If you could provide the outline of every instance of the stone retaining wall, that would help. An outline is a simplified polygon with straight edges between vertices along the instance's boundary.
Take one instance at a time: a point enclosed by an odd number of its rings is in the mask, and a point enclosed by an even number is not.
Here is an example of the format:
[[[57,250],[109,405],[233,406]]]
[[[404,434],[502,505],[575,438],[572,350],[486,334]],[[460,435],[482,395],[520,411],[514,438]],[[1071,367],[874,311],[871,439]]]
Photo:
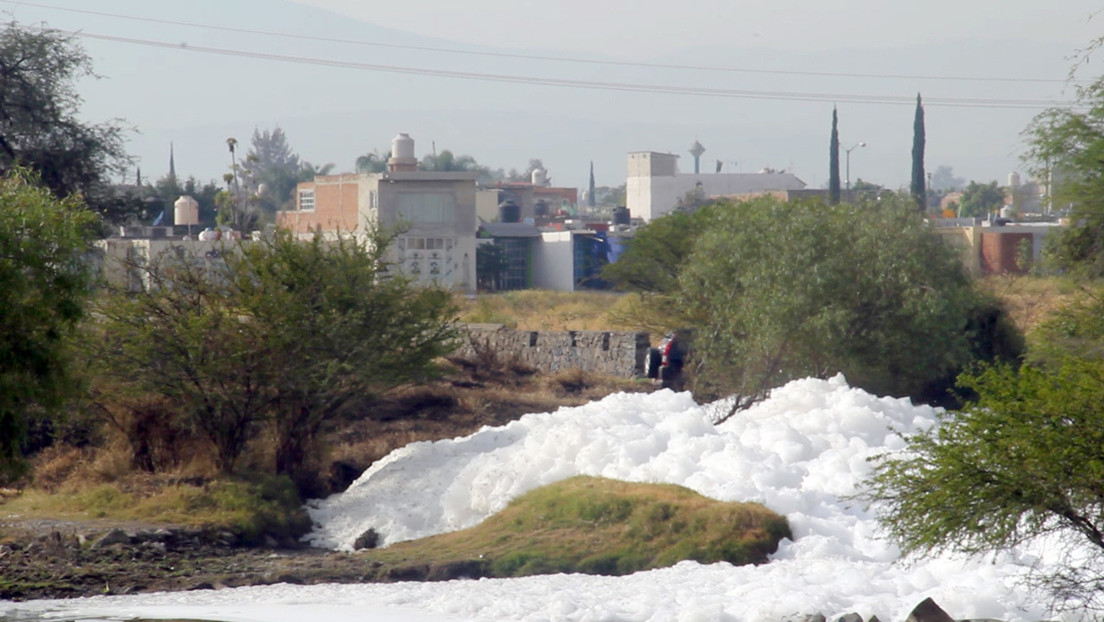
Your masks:
[[[573,368],[620,377],[631,378],[642,374],[644,358],[650,345],[648,333],[623,331],[534,331],[514,330],[498,324],[468,324],[467,328],[468,338],[456,354],[466,358],[477,358],[477,349],[487,348],[496,353],[499,360],[508,360],[514,356],[522,363],[541,372],[554,372],[559,370]]]

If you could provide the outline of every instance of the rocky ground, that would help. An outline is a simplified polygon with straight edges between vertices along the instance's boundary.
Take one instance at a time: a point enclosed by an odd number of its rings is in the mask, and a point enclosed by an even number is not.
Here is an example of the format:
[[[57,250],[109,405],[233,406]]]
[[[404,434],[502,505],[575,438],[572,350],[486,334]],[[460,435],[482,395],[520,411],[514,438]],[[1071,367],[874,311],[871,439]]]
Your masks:
[[[0,524],[5,537],[0,545],[0,599],[20,600],[145,592],[190,590],[281,583],[310,584],[332,582],[364,582],[408,580],[437,580],[481,576],[484,572],[478,561],[439,567],[387,567],[356,554],[340,553],[299,546],[292,542],[271,542],[265,547],[240,547],[229,532],[124,524],[116,525],[49,521]]]

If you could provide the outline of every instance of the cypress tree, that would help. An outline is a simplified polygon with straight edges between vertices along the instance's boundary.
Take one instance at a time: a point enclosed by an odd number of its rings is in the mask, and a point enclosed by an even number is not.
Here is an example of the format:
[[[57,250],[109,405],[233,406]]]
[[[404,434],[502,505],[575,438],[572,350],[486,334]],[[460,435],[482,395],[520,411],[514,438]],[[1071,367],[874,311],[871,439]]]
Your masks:
[[[926,211],[926,196],[924,162],[925,137],[924,114],[920,95],[918,92],[914,122],[914,137],[912,151],[912,162],[911,193],[917,205],[918,210],[922,212]]]
[[[587,205],[592,208],[596,206],[595,191],[595,183],[593,161],[590,161],[590,172]]]
[[[834,106],[832,116],[832,122],[830,144],[830,168],[829,191],[829,202],[834,205],[840,202],[841,194],[839,160],[839,141],[837,123],[838,121],[836,108]]]

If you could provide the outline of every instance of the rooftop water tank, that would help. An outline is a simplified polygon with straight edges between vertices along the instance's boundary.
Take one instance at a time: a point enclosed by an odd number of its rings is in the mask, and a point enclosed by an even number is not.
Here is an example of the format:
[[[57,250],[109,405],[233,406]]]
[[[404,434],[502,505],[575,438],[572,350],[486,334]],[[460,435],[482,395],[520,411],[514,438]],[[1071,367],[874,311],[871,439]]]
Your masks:
[[[629,225],[631,221],[630,210],[624,206],[619,206],[613,209],[613,225]]]
[[[516,223],[520,222],[520,206],[511,200],[505,200],[499,206],[499,221],[503,223]]]
[[[538,167],[533,170],[531,174],[531,181],[533,185],[542,187],[548,185],[547,170]]]
[[[415,159],[414,150],[414,140],[406,133],[399,133],[392,141],[391,157],[398,160],[410,160]]]
[[[393,139],[392,144],[391,156],[388,160],[388,169],[391,172],[404,171],[415,171],[417,167],[417,160],[414,154],[414,141],[407,133],[400,133]]]
[[[174,224],[183,226],[199,224],[199,204],[195,199],[187,195],[182,195],[174,203]]]

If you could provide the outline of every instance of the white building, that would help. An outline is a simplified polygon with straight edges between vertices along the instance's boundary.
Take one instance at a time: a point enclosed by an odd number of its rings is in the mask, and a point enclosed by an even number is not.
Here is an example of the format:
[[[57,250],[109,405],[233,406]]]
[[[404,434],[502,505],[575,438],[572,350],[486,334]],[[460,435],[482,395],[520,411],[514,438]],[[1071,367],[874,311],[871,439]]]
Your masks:
[[[678,156],[673,154],[644,151],[628,153],[626,189],[626,204],[632,216],[649,221],[673,210],[681,198],[699,188],[705,196],[743,195],[770,192],[803,190],[807,185],[792,173],[778,172],[695,174],[680,174],[677,168]]]

